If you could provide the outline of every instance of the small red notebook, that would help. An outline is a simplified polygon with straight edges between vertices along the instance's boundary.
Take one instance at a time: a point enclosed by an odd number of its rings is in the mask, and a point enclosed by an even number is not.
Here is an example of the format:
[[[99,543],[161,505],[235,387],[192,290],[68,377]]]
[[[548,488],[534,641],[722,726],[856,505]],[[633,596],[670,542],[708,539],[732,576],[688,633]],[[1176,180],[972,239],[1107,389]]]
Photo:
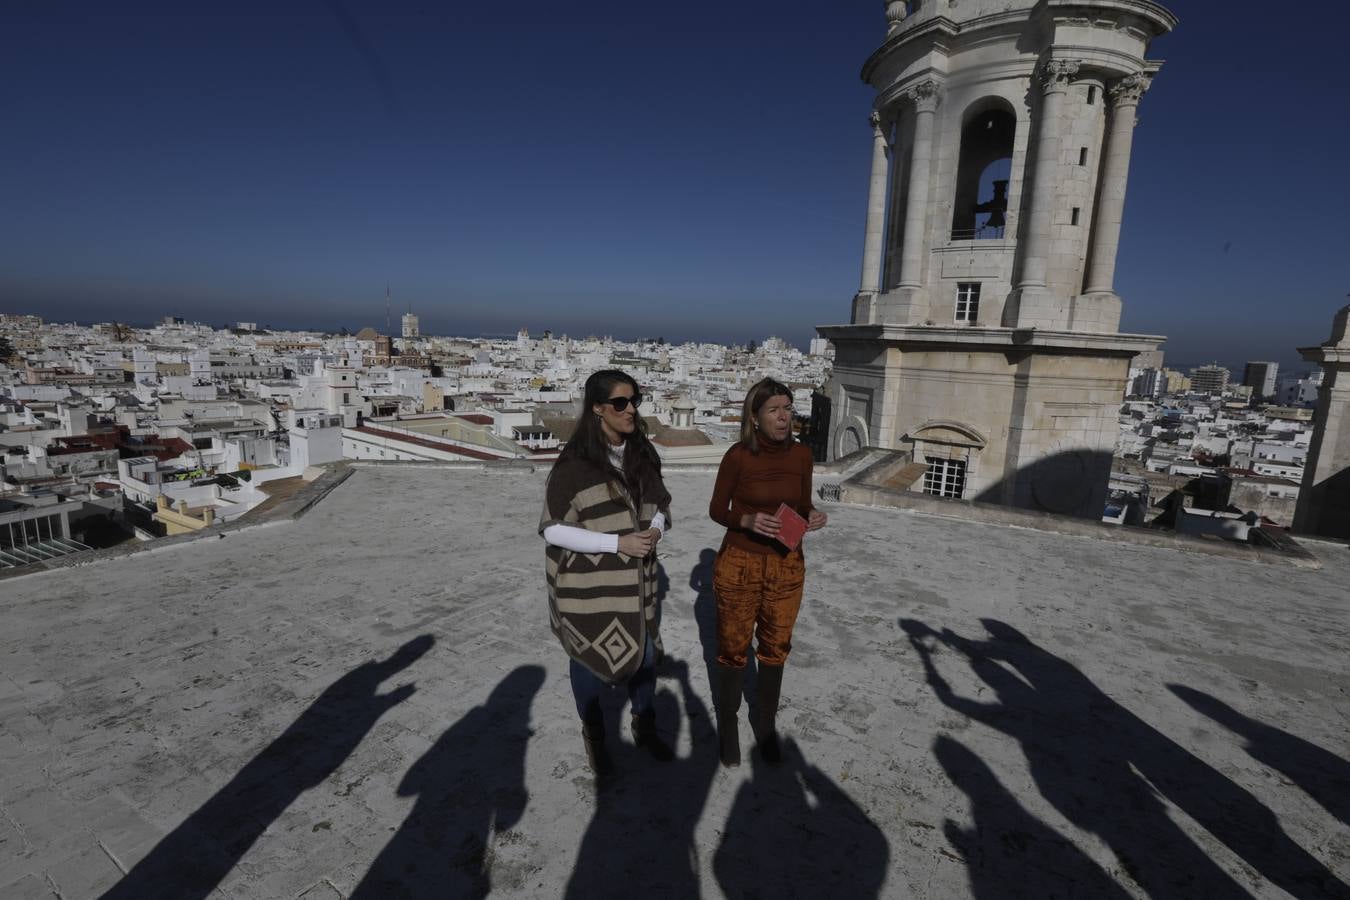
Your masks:
[[[781,543],[790,550],[796,549],[807,529],[807,521],[785,503],[781,503],[775,514],[779,519],[781,524],[776,540]]]

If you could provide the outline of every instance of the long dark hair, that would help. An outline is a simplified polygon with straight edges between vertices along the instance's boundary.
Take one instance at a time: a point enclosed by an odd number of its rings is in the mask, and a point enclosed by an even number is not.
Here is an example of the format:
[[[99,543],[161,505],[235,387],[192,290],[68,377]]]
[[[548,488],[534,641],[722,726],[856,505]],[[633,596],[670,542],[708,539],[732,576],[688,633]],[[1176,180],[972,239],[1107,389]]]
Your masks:
[[[560,453],[556,465],[570,459],[579,459],[618,476],[628,488],[637,506],[641,504],[643,496],[654,497],[662,493],[660,457],[646,434],[646,424],[635,409],[635,430],[626,436],[623,471],[615,470],[609,455],[610,444],[601,427],[601,419],[593,411],[594,405],[608,400],[615,385],[626,382],[632,389],[634,398],[641,398],[641,389],[635,380],[622,370],[607,369],[595,372],[586,379],[581,411],[572,435]]]
[[[775,379],[766,377],[751,387],[747,393],[743,406],[740,440],[752,453],[757,455],[760,449],[755,421],[755,417],[770,398],[777,396],[787,397],[791,401],[794,397],[789,388]],[[790,444],[794,439],[790,428],[787,440]]]

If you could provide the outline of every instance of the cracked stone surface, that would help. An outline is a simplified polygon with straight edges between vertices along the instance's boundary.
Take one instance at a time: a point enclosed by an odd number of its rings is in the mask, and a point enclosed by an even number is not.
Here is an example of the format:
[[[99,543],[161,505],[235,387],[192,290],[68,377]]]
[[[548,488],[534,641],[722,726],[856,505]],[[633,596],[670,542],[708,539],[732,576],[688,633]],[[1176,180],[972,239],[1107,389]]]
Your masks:
[[[659,547],[666,579],[658,715],[678,759],[661,765],[633,746],[619,692],[608,698],[609,733],[619,775],[598,790],[587,768],[562,651],[547,629],[541,540],[535,535],[544,473],[363,467],[301,520],[3,583],[0,596],[0,897],[369,898],[373,897],[742,896],[1030,897],[1342,897],[1350,895],[1350,590],[1350,548],[1312,543],[1321,570],[1291,569],[883,509],[828,505],[830,527],[807,538],[808,582],[778,714],[787,760],[776,770],[759,764],[743,704],[744,765],[728,771],[717,766],[709,684],[712,601],[709,566],[721,532],[705,515],[712,473],[671,472],[675,527]]]

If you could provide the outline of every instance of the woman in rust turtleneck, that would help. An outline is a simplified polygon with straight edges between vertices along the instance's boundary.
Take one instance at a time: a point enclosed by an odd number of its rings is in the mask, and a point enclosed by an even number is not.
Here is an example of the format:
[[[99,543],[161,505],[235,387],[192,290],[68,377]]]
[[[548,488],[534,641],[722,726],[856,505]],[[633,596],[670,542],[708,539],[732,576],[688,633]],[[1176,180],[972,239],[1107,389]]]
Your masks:
[[[810,451],[792,438],[792,393],[785,385],[766,377],[751,388],[744,403],[740,441],[726,453],[720,465],[710,505],[710,518],[728,528],[712,572],[717,612],[718,676],[715,694],[721,761],[727,766],[739,765],[741,753],[737,719],[749,646],[755,636],[758,665],[755,733],[762,758],[771,765],[782,761],[775,723],[785,661],[791,648],[791,636],[801,602],[805,572],[801,544],[791,550],[776,539],[782,523],[776,513],[784,503],[806,519],[808,532],[824,527],[827,516],[812,505],[812,459]]]

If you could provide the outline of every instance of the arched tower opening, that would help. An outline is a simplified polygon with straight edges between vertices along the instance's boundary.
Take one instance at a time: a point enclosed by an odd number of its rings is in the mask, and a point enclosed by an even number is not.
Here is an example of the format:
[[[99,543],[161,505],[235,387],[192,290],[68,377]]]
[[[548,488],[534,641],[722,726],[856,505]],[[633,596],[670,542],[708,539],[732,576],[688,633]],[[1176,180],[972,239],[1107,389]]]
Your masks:
[[[1017,117],[1004,102],[990,99],[972,106],[966,115],[962,130],[952,220],[952,240],[1000,239],[1004,237]]]

